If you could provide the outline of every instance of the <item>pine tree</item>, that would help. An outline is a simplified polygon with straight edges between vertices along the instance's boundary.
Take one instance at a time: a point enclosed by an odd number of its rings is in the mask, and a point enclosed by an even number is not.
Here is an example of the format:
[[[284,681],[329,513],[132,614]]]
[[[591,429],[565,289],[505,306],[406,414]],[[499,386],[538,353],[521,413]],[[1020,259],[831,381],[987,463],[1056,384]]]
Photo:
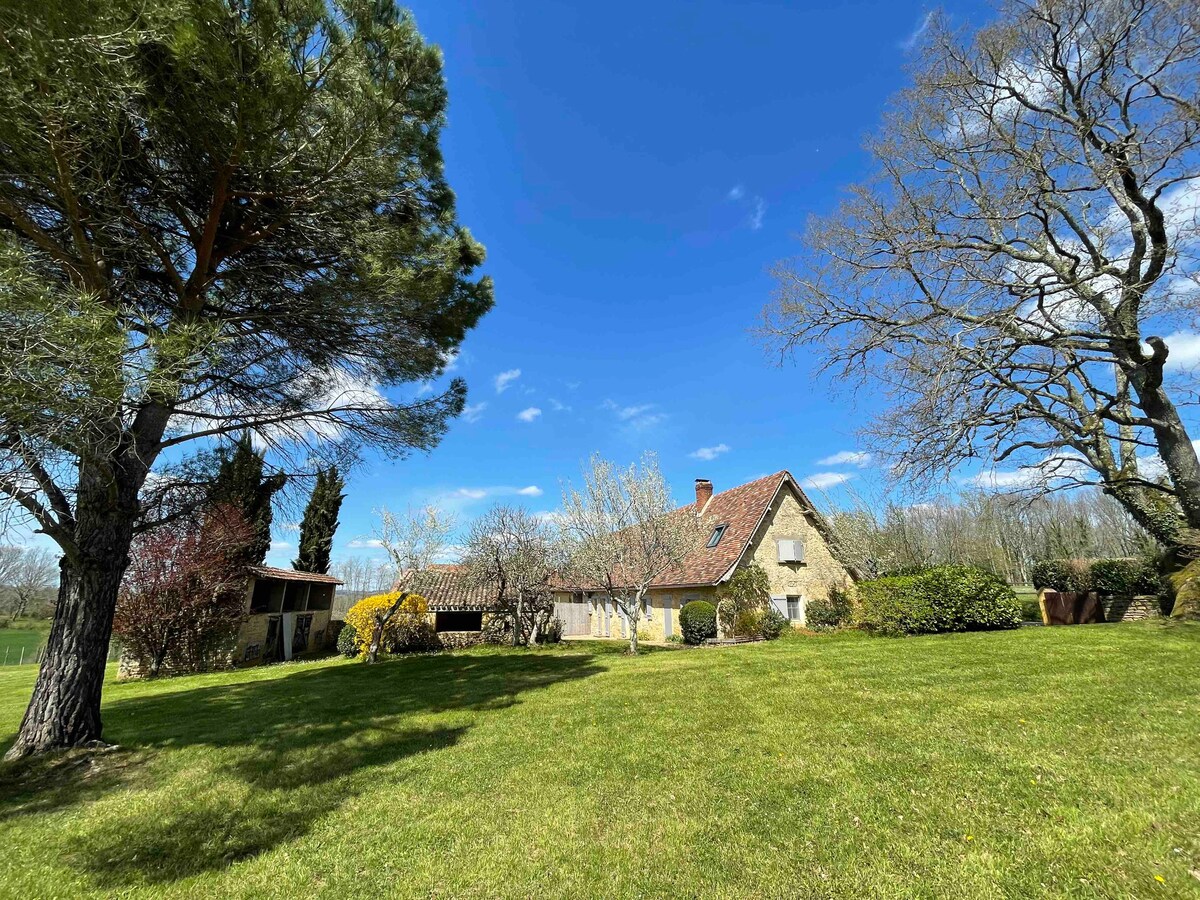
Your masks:
[[[270,548],[273,496],[286,484],[286,474],[278,473],[264,477],[264,457],[254,449],[250,434],[246,432],[234,442],[231,450],[223,447],[218,452],[220,463],[212,488],[211,501],[214,505],[227,504],[239,510],[252,530],[253,539],[246,549],[245,560],[247,564],[262,565]]]
[[[466,403],[466,383],[453,378],[442,392],[412,400],[404,387],[439,378],[465,335],[493,303],[491,280],[478,274],[485,251],[459,222],[439,147],[447,101],[440,50],[424,41],[410,15],[392,0],[103,0],[0,3],[4,48],[0,95],[0,295],[0,516],[19,508],[63,553],[55,621],[11,758],[87,744],[102,737],[101,693],[115,607],[133,536],[157,526],[156,476],[194,465],[212,440],[265,428],[277,437],[271,460],[285,472],[366,444],[388,458],[434,447]],[[266,503],[260,503],[259,550],[267,548]]]
[[[313,491],[304,513],[300,528],[299,553],[292,565],[296,570],[324,574],[329,570],[333,538],[339,523],[338,516],[344,497],[344,483],[335,466],[327,470],[318,471]]]

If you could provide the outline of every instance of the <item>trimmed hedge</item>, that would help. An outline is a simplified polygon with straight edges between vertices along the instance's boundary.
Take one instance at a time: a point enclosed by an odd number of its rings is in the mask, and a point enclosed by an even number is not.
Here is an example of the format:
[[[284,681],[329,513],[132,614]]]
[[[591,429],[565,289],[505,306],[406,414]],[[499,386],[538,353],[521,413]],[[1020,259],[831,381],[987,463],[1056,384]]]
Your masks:
[[[1162,593],[1164,588],[1161,576],[1155,564],[1149,560],[1132,558],[1095,559],[1090,569],[1093,588],[1100,594],[1107,597],[1126,598],[1142,595],[1157,595]]]
[[[1092,590],[1092,576],[1088,561],[1079,559],[1050,559],[1037,561],[1032,565],[1031,575],[1034,588],[1039,590],[1045,588],[1056,591],[1083,593]]]
[[[1082,593],[1095,590],[1101,596],[1123,598],[1144,595],[1159,595],[1164,593],[1163,579],[1152,560],[1135,558],[1104,558],[1091,561],[1074,559],[1040,560],[1033,565],[1031,573],[1035,589],[1044,588],[1057,591]]]
[[[681,632],[686,643],[693,644],[698,644],[709,638],[715,637],[717,632],[716,609],[714,605],[705,601],[691,601],[682,607],[679,618]]]
[[[860,608],[858,623],[867,630],[888,635],[940,633],[1015,628],[1021,622],[1021,608],[1015,593],[1009,585],[995,575],[976,568],[963,566],[938,566],[917,574],[887,577],[861,583],[859,587]]]

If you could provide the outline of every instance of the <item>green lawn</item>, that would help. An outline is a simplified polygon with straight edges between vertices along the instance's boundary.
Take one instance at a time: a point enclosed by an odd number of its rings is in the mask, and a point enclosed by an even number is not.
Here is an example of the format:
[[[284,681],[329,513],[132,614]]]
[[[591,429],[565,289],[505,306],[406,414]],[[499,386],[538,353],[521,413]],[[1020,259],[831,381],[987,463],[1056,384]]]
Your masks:
[[[25,662],[32,662],[37,652],[44,643],[49,631],[49,622],[20,620],[11,627],[0,628],[0,665],[18,665],[23,653]]]
[[[545,651],[486,650],[365,665],[337,659],[146,683],[109,683],[104,710],[107,735],[121,750],[0,773],[0,896],[459,896],[1102,897],[1196,897],[1200,864],[1200,626],[1116,625],[890,640],[847,634],[707,650],[656,650],[631,660],[611,645],[573,644]],[[7,740],[19,722],[34,671],[0,668],[0,734]]]

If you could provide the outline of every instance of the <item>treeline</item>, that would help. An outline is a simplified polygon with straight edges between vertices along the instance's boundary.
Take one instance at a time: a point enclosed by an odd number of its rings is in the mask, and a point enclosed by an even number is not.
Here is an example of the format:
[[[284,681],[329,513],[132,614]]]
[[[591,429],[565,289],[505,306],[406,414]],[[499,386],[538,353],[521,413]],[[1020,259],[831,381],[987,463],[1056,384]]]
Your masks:
[[[1073,493],[1026,496],[970,492],[925,503],[905,504],[889,498],[872,498],[852,493],[849,503],[828,516],[844,552],[868,577],[941,564],[972,565],[992,572],[1014,584],[1031,583],[1035,561],[1047,559],[1143,556],[1155,552],[1156,545],[1117,502],[1097,491],[1081,491]]]

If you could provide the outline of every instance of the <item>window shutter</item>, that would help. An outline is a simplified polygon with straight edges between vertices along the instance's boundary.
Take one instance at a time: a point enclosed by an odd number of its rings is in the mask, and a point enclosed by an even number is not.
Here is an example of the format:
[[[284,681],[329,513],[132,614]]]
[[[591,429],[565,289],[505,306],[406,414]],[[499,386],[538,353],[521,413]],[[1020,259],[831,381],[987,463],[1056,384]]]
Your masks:
[[[776,540],[777,548],[777,560],[780,562],[784,562],[788,561],[788,552],[790,548],[788,548],[789,541],[783,540]]]
[[[785,619],[788,618],[787,601],[786,596],[771,596],[771,603],[775,610],[781,614]]]
[[[803,540],[792,540],[793,550],[792,559],[797,562],[805,562],[805,546]]]

